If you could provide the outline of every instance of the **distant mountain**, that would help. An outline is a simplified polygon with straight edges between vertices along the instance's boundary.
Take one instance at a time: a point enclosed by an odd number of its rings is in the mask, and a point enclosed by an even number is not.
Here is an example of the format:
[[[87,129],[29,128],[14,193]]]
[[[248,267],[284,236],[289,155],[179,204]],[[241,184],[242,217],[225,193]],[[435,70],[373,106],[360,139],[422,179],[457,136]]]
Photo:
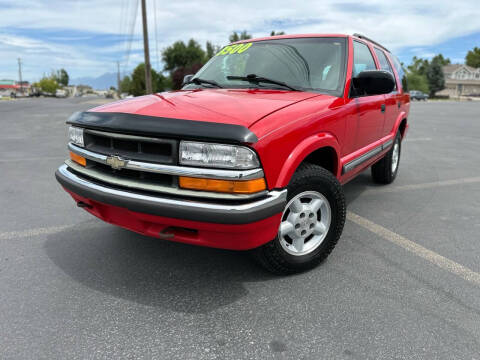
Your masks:
[[[91,86],[94,90],[104,90],[108,89],[112,86],[117,87],[117,73],[106,73],[96,78],[92,77],[81,77],[69,80],[69,85],[87,85]]]

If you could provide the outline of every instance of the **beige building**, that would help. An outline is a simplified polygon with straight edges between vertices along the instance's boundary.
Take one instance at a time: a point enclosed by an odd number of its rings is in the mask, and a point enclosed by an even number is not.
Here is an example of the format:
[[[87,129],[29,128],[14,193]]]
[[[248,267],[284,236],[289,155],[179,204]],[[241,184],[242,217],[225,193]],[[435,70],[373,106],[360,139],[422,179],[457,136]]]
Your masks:
[[[437,93],[437,95],[447,95],[451,97],[468,96],[480,96],[480,68],[475,68],[461,64],[455,64],[453,65],[448,65],[443,67],[443,69],[445,80],[445,89]]]

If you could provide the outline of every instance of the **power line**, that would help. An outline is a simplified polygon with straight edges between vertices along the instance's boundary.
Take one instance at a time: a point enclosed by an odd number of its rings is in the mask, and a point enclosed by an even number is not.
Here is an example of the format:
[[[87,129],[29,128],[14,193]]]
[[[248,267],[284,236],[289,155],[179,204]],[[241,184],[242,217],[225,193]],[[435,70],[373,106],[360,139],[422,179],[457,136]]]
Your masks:
[[[121,82],[120,77],[120,63],[121,62],[117,61],[117,93],[119,97],[121,92],[120,87]]]
[[[119,34],[123,35],[124,21],[126,7],[125,4],[125,0],[122,0],[120,6],[120,17],[118,34]]]
[[[133,17],[129,31],[129,38],[127,44],[126,59],[124,67],[124,72],[128,65],[130,55],[133,38],[136,22],[138,7],[138,0],[135,1],[135,6],[133,10]]]
[[[23,89],[22,74],[22,70],[21,66],[22,66],[21,58],[18,58],[18,66],[19,80],[20,88],[20,92],[23,93]]]
[[[156,65],[157,71],[160,71],[159,64],[159,60],[158,41],[157,22],[157,21],[156,0],[153,0],[154,10],[154,18],[155,36],[155,42],[156,60]]]
[[[120,18],[118,31],[119,37],[121,40],[121,44],[125,47],[126,35],[124,35],[124,20],[126,13],[125,14],[126,9],[126,5],[125,0],[122,0],[120,4]],[[117,59],[117,71],[119,66],[119,61]]]

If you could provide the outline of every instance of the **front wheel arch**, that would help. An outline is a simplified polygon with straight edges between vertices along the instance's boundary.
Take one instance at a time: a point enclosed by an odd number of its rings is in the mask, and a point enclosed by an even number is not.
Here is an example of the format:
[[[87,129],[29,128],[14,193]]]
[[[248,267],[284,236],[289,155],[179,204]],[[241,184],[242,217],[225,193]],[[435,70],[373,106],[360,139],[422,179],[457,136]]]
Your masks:
[[[275,183],[275,188],[284,188],[288,186],[294,174],[300,167],[303,163],[309,163],[321,166],[326,165],[328,170],[337,178],[339,179],[341,167],[339,163],[340,159],[339,155],[340,151],[340,146],[335,136],[329,133],[321,133],[305,139],[295,147],[285,162]],[[319,156],[326,154],[332,157],[326,162]]]

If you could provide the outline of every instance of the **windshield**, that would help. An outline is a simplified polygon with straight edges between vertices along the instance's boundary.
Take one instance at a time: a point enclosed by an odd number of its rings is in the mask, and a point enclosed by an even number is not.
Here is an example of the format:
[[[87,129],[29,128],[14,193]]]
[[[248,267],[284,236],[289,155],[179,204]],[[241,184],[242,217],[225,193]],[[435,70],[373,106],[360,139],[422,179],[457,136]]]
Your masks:
[[[253,87],[283,89],[287,90],[284,86],[264,81],[249,81],[245,79],[228,79],[227,77],[239,77],[243,78],[253,74],[259,77],[284,83],[293,88],[305,91],[312,91],[341,96],[343,92],[345,73],[345,57],[346,38],[293,38],[252,42],[226,46],[221,50],[203,67],[196,73],[195,78],[213,81],[223,88],[249,88]],[[184,89],[198,88],[202,86],[209,87],[211,85],[198,83],[186,85]]]

